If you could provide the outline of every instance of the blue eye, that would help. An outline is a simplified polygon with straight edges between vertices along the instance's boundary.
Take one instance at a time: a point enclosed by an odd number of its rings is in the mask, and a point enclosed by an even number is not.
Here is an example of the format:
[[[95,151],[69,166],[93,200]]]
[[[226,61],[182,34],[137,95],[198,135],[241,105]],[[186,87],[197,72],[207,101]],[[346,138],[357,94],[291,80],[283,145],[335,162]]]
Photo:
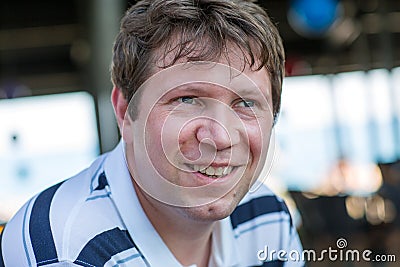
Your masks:
[[[177,98],[177,101],[182,103],[189,104],[194,104],[195,102],[195,97],[189,96],[183,96],[185,97],[181,97]]]
[[[255,106],[255,102],[251,100],[243,100],[239,101],[236,105],[236,106],[241,107],[250,108]]]

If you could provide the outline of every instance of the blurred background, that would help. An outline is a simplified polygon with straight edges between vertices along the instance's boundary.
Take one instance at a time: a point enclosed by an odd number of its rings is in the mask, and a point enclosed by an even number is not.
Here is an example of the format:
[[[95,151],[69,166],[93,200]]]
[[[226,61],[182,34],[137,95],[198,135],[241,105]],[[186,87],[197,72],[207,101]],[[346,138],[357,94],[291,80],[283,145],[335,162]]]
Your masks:
[[[275,162],[266,182],[288,202],[305,248],[319,252],[330,247],[337,249],[336,239],[346,238],[348,249],[370,249],[374,254],[395,255],[397,262],[334,261],[309,262],[307,266],[399,266],[400,259],[400,0],[259,0],[277,24],[284,41],[287,56],[281,115],[276,126]],[[98,155],[113,148],[119,138],[110,101],[111,84],[108,70],[111,57],[111,49],[123,12],[135,1],[119,0],[65,0],[51,1],[3,0],[0,4],[0,225],[4,225],[22,204],[33,195],[48,186],[73,175],[88,165]]]

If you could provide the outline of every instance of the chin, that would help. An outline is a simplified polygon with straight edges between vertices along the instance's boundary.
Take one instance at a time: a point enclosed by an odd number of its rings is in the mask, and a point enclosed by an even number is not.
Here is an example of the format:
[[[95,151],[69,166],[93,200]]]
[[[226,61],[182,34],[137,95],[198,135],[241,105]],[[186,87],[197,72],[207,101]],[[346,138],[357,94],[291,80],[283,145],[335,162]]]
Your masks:
[[[241,199],[243,198],[244,194],[240,194],[240,197],[237,192],[231,192],[223,197],[211,203],[202,206],[194,207],[184,208],[184,212],[186,213],[187,217],[197,221],[209,222],[221,220],[227,217],[231,214],[238,204]]]

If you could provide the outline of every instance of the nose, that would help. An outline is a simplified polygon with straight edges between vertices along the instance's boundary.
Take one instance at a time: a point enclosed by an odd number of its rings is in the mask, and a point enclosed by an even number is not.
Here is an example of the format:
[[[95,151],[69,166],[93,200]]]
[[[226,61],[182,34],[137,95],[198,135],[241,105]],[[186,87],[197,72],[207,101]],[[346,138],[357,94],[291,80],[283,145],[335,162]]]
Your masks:
[[[208,144],[213,146],[217,151],[221,151],[229,148],[233,146],[238,143],[240,138],[238,132],[235,128],[235,120],[232,120],[229,113],[223,112],[216,112],[213,117],[205,118],[201,121],[197,129],[196,136],[199,143]]]
[[[199,142],[199,143],[208,144],[212,146],[218,151],[224,150],[232,146],[230,136],[226,129],[221,125],[218,124],[218,122],[207,120],[198,128],[196,135],[196,137]]]

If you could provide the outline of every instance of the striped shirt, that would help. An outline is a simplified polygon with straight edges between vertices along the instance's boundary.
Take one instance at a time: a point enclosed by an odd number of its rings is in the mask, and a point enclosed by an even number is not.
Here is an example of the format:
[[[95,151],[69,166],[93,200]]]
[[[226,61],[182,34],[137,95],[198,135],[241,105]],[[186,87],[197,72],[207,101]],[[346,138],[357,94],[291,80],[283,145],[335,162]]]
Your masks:
[[[137,198],[123,154],[122,141],[112,152],[102,155],[87,169],[67,180],[49,188],[34,197],[24,205],[5,227],[0,242],[0,266],[13,267],[37,266],[56,267],[63,266],[110,267],[125,266],[156,267],[160,266],[175,267],[182,267],[148,220]],[[303,266],[303,262],[269,258],[264,261],[259,260],[260,249],[294,251],[301,253],[301,245],[286,205],[265,186],[253,193],[247,194],[230,216],[217,222],[212,235],[212,250],[209,263],[209,267],[281,266]]]

